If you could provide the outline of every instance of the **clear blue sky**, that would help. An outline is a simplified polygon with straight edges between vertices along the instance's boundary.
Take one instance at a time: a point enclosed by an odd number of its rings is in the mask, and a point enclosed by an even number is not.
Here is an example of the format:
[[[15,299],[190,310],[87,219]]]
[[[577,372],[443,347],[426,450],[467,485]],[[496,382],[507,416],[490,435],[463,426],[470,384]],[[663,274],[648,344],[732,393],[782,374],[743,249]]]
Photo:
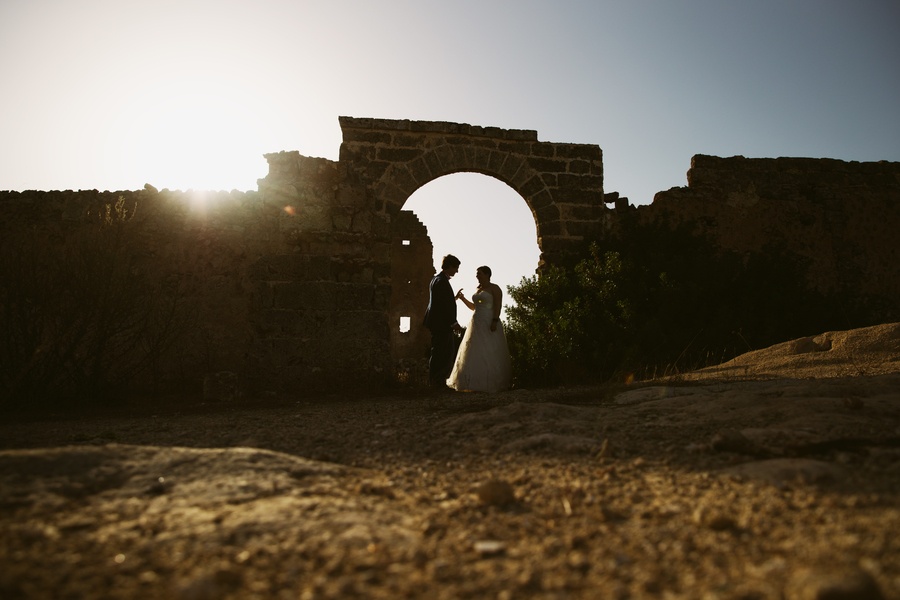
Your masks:
[[[896,0],[584,0],[383,0],[379,1],[303,0],[1,0],[0,13],[0,189],[138,189],[148,182],[159,188],[252,190],[268,170],[262,154],[286,149],[336,160],[341,140],[338,116],[449,121],[537,131],[542,141],[598,144],[604,151],[605,191],[618,191],[636,204],[648,204],[656,192],[685,184],[691,155],[798,156],[900,161],[900,2]],[[439,255],[451,250],[464,260],[456,285],[474,289],[474,268],[486,262],[494,268],[496,282],[505,285],[533,272],[537,257],[533,223],[521,199],[496,180],[472,175],[443,178],[417,191],[409,204],[427,223]]]

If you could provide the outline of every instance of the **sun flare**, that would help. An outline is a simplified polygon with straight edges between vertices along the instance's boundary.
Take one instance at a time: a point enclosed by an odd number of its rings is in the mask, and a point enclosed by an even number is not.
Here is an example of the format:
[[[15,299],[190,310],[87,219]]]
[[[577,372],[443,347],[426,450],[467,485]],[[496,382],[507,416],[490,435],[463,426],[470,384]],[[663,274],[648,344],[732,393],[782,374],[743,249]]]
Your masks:
[[[122,168],[144,174],[146,181],[159,189],[202,190],[256,189],[256,180],[266,175],[261,136],[266,127],[249,97],[241,97],[235,89],[205,89],[194,85],[151,90],[129,100],[123,110],[119,126],[111,134],[110,146]]]

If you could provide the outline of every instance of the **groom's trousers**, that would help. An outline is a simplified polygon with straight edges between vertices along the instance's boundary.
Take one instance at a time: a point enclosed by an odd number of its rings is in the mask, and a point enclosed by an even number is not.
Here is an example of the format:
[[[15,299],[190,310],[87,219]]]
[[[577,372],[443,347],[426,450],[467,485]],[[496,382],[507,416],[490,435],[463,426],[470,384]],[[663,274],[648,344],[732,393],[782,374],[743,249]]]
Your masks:
[[[446,380],[449,376],[452,369],[452,365],[455,355],[455,342],[452,329],[448,328],[431,332],[431,354],[429,364],[429,381],[432,386],[446,386]]]

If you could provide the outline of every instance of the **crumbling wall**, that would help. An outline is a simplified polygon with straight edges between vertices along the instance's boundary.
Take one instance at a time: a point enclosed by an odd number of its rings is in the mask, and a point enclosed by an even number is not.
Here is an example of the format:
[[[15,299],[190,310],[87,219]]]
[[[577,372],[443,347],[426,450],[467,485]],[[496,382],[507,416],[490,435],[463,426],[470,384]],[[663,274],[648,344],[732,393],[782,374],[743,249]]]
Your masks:
[[[343,118],[345,138],[339,162],[287,152],[266,155],[270,170],[255,192],[204,193],[145,190],[116,192],[82,191],[0,192],[0,233],[5,239],[25,233],[40,244],[61,245],[75,231],[91,225],[99,211],[123,198],[140,226],[141,267],[177,279],[190,320],[157,375],[169,381],[201,382],[206,373],[236,372],[240,388],[253,392],[276,390],[297,392],[365,386],[392,378],[427,358],[428,335],[420,326],[433,267],[432,246],[424,226],[401,206],[418,187],[449,172],[474,171],[497,177],[517,189],[535,216],[544,261],[561,257],[590,237],[614,230],[625,218],[685,226],[713,238],[721,247],[746,253],[780,251],[807,260],[809,284],[823,291],[836,290],[893,300],[899,299],[900,163],[854,163],[825,159],[756,159],[694,156],[686,186],[658,193],[651,206],[630,207],[614,194],[603,195],[601,155],[598,146],[538,143],[535,133],[455,124]],[[400,332],[400,317],[409,317],[411,331]],[[615,211],[604,208],[606,200],[615,201]]]
[[[428,303],[430,279],[434,274],[433,246],[426,228],[411,211],[400,211],[394,219],[394,232],[392,244],[392,291],[389,320],[391,337],[392,359],[397,371],[398,379],[402,381],[417,381],[419,376],[427,372],[427,359],[430,349],[430,333],[423,327],[424,315]]]
[[[657,193],[652,204],[635,208],[644,222],[666,222],[672,225],[687,225],[699,233],[710,235],[721,247],[743,253],[762,252],[779,252],[799,258],[808,265],[808,285],[823,292],[898,299],[900,295],[900,247],[896,233],[900,230],[900,162],[848,162],[831,159],[718,157],[698,155],[693,157],[687,176],[688,186]]]
[[[365,385],[375,378],[388,377],[391,363],[387,315],[390,298],[390,244],[379,239],[389,236],[388,223],[371,219],[365,208],[351,199],[353,194],[338,195],[341,187],[338,164],[326,159],[305,157],[295,151],[266,155],[270,168],[268,176],[259,181],[259,192],[269,202],[282,207],[279,231],[285,242],[279,252],[263,257],[253,265],[251,275],[257,285],[257,309],[254,318],[261,332],[269,361],[276,366],[280,380],[297,391],[334,385],[337,379],[344,385]]]
[[[207,372],[232,371],[246,377],[263,372],[265,356],[252,317],[257,311],[258,284],[253,280],[251,267],[263,257],[287,251],[289,247],[281,231],[283,223],[289,220],[279,205],[273,205],[257,192],[184,192],[164,190],[160,192],[148,186],[141,191],[48,191],[0,192],[0,233],[6,241],[4,260],[13,260],[18,250],[9,246],[16,240],[47,247],[64,248],[67,242],[96,227],[98,215],[122,200],[130,220],[130,239],[125,241],[141,259],[138,267],[159,281],[171,282],[177,287],[182,320],[178,320],[177,340],[154,375],[158,379],[195,385],[197,390]]]
[[[153,375],[159,380],[180,382],[199,390],[206,377],[223,371],[237,374],[235,389],[215,394],[233,397],[241,393],[274,390],[301,394],[322,389],[365,387],[394,378],[396,362],[408,359],[412,365],[427,355],[427,342],[419,329],[411,335],[399,335],[399,313],[418,321],[427,303],[427,279],[432,274],[431,245],[425,229],[411,213],[403,211],[394,219],[399,226],[391,230],[389,219],[372,218],[365,206],[353,201],[352,189],[339,197],[341,186],[337,162],[290,152],[266,155],[271,170],[256,192],[202,192],[158,191],[151,186],[139,191],[52,191],[0,192],[0,236],[25,231],[41,245],[62,247],[78,232],[97,226],[97,215],[122,200],[129,215],[134,215],[132,244],[139,244],[143,267],[166,281],[177,280],[186,318],[176,344]],[[407,281],[392,298],[391,279]],[[392,245],[396,245],[397,261],[392,261]],[[391,305],[398,315],[388,315]]]

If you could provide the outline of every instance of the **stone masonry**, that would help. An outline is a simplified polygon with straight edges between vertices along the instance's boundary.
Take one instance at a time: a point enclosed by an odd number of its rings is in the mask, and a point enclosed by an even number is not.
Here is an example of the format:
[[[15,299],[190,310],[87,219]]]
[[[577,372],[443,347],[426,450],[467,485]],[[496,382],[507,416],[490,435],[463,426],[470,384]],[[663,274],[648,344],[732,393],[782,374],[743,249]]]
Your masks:
[[[388,221],[401,210],[404,203],[418,188],[439,177],[458,172],[475,172],[494,177],[510,186],[521,195],[535,218],[542,262],[556,262],[587,236],[601,234],[601,217],[606,211],[603,199],[602,151],[594,145],[539,142],[535,131],[503,129],[442,122],[402,121],[340,117],[344,140],[340,152],[342,186],[337,198],[340,205],[369,208],[378,217]]]
[[[86,215],[123,198],[138,214],[146,267],[179,279],[192,317],[187,331],[160,369],[162,379],[200,383],[206,374],[230,371],[248,393],[276,390],[300,393],[322,389],[366,387],[387,381],[411,381],[427,359],[428,337],[421,324],[434,263],[427,228],[402,206],[418,188],[437,178],[457,172],[476,172],[499,179],[517,191],[534,215],[542,265],[560,263],[586,239],[606,234],[627,214],[645,220],[687,225],[716,239],[722,247],[751,253],[778,246],[808,260],[810,284],[825,290],[839,288],[885,297],[900,298],[896,231],[900,231],[900,163],[850,163],[826,159],[755,159],[694,156],[686,186],[659,193],[650,206],[606,208],[603,186],[602,151],[595,145],[539,142],[536,132],[451,123],[340,117],[343,139],[338,162],[284,151],[266,155],[270,171],[253,192],[199,193],[146,189],[120,192],[76,191],[0,192],[0,235],[26,231],[43,244],[62,244],[73,231],[86,225]]]
[[[697,232],[711,235],[721,247],[744,253],[780,251],[801,259],[808,264],[808,285],[823,292],[842,292],[850,295],[889,298],[900,304],[900,261],[900,164],[895,162],[848,162],[831,159],[718,157],[699,155],[693,157],[687,176],[688,186],[659,192],[651,205],[637,207],[640,218],[650,221],[663,220],[672,225],[688,224]]]
[[[281,366],[308,380],[312,368],[316,374],[363,365],[382,375],[404,379],[427,357],[428,335],[421,323],[427,300],[427,283],[434,272],[431,242],[423,225],[401,207],[418,188],[444,175],[467,171],[493,176],[511,186],[522,196],[535,218],[542,263],[558,262],[587,236],[600,234],[603,215],[602,154],[598,146],[539,142],[535,131],[506,130],[451,123],[339,118],[344,137],[338,163],[287,152],[267,155],[270,174],[259,182],[259,191],[270,202],[283,206],[292,219],[282,219],[282,231],[289,237],[290,254],[276,258],[282,263],[320,264],[316,277],[294,271],[294,278],[280,278],[270,256],[262,260],[267,270],[254,273],[263,291],[261,313],[269,343],[279,346],[276,356],[294,356],[297,362]],[[297,357],[297,338],[323,340],[310,348],[311,356]],[[400,332],[401,319],[410,330]],[[287,354],[281,345],[295,349]]]

